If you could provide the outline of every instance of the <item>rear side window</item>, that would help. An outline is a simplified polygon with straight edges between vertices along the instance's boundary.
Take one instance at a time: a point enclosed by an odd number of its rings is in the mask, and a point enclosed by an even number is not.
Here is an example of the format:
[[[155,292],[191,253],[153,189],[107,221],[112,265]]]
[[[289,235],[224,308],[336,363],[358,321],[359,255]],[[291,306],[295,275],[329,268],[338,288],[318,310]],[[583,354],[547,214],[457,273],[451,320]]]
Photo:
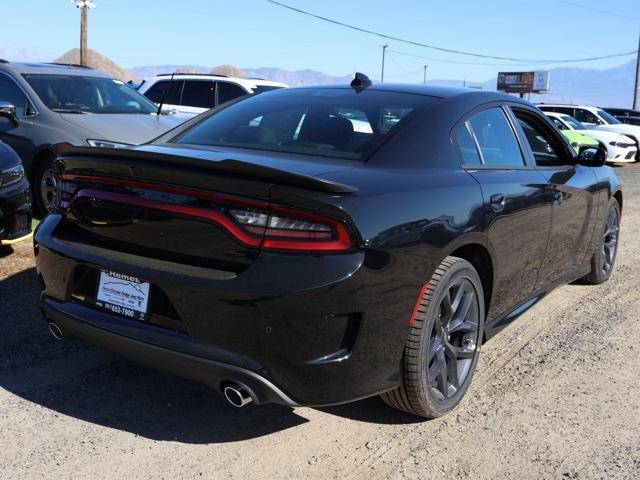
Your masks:
[[[479,165],[482,163],[474,140],[469,130],[467,122],[466,122],[459,126],[454,135],[454,139],[457,147],[463,159],[463,163],[467,165]]]
[[[475,114],[468,120],[471,126],[479,146],[484,164],[490,166],[506,167],[515,166],[523,166],[525,162],[515,134],[503,110],[498,107],[494,107]]]
[[[197,122],[170,142],[175,143],[246,148],[282,152],[327,156],[357,160],[364,160],[384,143],[418,111],[428,108],[441,100],[430,96],[371,90],[358,93],[349,88],[304,88],[300,89],[281,89],[266,95],[253,96],[227,107]]]
[[[166,104],[179,105],[180,103],[180,98],[182,90],[183,81],[176,80],[172,81],[168,80],[164,80],[156,82],[143,94],[148,98],[155,103],[158,104],[162,102]]]
[[[236,84],[228,82],[218,81],[218,105],[234,99],[249,94],[243,88]]]
[[[183,91],[180,105],[201,108],[213,108],[215,105],[215,84],[213,81],[201,80],[186,80],[184,83]]]

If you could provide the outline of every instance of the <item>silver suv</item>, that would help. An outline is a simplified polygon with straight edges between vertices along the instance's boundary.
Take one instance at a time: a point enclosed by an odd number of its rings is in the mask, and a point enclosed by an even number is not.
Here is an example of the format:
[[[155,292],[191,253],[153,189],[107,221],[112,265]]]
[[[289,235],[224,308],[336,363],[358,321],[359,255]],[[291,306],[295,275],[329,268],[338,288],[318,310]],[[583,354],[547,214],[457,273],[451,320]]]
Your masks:
[[[75,145],[88,145],[98,147],[115,147],[142,144],[158,136],[182,122],[181,118],[157,114],[158,108],[148,99],[124,83],[105,74],[86,67],[52,64],[15,63],[0,59],[0,140],[12,146],[19,155],[31,184],[35,206],[41,215],[52,209],[55,183],[51,168],[53,156],[51,150],[53,144],[65,142]]]

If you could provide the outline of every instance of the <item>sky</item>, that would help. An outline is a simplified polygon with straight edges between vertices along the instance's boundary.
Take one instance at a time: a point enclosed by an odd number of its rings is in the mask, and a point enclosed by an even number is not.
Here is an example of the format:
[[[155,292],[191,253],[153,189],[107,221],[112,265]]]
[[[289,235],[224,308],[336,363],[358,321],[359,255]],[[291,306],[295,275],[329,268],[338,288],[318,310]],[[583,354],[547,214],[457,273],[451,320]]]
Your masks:
[[[355,31],[303,15],[262,0],[229,1],[223,0],[93,0],[97,7],[89,13],[89,47],[107,56],[125,68],[144,65],[187,64],[210,67],[228,63],[243,68],[278,67],[290,70],[312,69],[336,76],[362,71],[377,80],[380,75],[383,42],[388,44],[385,71],[385,81],[422,82],[425,63],[429,79],[462,79],[482,81],[495,76],[497,71],[516,71],[547,68],[560,65],[539,63],[518,63],[478,58],[436,51]],[[408,40],[445,48],[520,59],[571,59],[606,55],[637,49],[640,30],[640,0],[412,0],[374,0],[360,1],[338,0],[278,0],[291,6],[352,25]],[[79,12],[69,0],[0,0],[0,55],[13,60],[51,60],[79,44]],[[634,55],[613,59],[567,64],[573,66],[603,69],[631,61]]]

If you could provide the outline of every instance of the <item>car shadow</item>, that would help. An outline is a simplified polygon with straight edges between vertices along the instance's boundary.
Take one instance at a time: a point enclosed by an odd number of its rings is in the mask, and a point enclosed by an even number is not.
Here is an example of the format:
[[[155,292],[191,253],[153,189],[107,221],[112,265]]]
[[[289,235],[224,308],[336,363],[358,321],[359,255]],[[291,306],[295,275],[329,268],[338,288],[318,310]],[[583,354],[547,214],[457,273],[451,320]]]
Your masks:
[[[233,442],[259,437],[294,427],[308,421],[286,406],[273,405],[236,409],[227,405],[223,398],[207,387],[131,363],[91,345],[78,341],[58,341],[50,335],[40,314],[37,302],[39,289],[34,267],[0,281],[0,331],[5,332],[0,338],[0,387],[24,399],[64,415],[156,440],[167,440],[195,444]]]
[[[9,245],[0,245],[0,259],[7,257],[13,253],[14,252],[13,248]]]

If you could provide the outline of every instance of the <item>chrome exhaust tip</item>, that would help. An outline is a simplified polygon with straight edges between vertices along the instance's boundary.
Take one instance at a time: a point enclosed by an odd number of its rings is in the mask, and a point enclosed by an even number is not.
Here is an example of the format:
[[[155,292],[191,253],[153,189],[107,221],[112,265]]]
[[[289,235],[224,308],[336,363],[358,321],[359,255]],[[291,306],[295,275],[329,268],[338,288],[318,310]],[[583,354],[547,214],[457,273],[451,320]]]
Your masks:
[[[51,321],[49,322],[48,323],[48,327],[50,332],[54,338],[58,340],[62,340],[64,339],[64,335],[60,327],[55,323]]]
[[[239,385],[229,385],[224,388],[223,393],[226,400],[233,406],[237,408],[241,408],[253,402],[253,398],[246,388]]]

